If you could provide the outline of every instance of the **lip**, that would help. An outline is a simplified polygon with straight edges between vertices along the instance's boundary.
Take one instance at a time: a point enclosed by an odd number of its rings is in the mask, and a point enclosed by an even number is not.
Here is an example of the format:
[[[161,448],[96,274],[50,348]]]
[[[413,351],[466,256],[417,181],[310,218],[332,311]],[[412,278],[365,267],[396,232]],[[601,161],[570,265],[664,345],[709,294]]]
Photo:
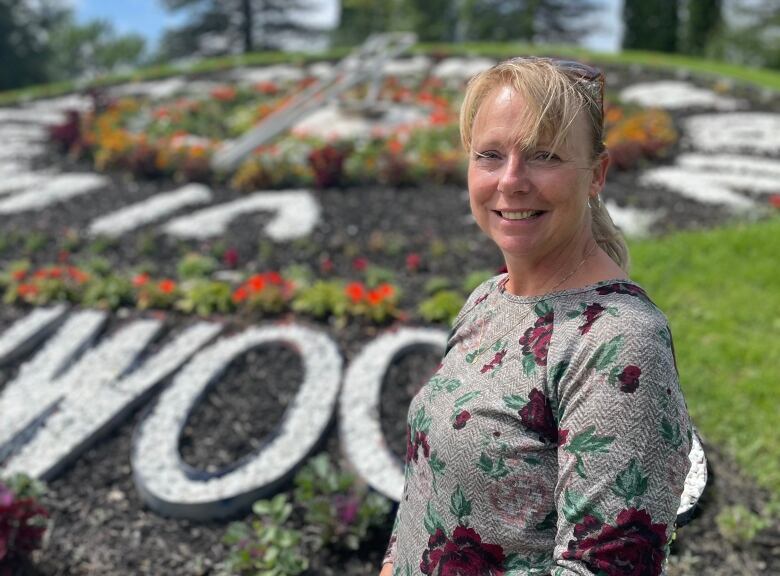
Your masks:
[[[521,227],[529,226],[534,224],[546,216],[547,211],[527,209],[496,210],[492,210],[492,212],[498,219],[502,226],[517,227],[523,226]],[[517,212],[530,211],[540,212],[538,215],[529,219],[516,220],[512,220],[505,218],[501,215],[501,212]]]

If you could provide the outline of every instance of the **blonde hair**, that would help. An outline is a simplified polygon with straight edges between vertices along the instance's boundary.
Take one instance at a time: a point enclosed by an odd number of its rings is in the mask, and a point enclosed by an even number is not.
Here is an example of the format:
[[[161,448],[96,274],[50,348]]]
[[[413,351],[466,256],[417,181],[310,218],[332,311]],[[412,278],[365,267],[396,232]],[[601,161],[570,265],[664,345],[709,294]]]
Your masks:
[[[551,59],[528,57],[515,58],[502,62],[475,76],[469,81],[460,112],[460,131],[462,144],[467,152],[471,151],[473,125],[475,116],[486,97],[499,87],[509,87],[524,99],[526,106],[524,125],[531,127],[521,135],[517,144],[524,148],[534,148],[541,138],[549,138],[553,151],[561,146],[571,134],[572,129],[580,112],[585,111],[591,136],[591,152],[594,163],[605,151],[604,138],[603,111],[600,92],[592,89],[596,82],[573,76]],[[603,202],[590,203],[592,233],[599,246],[624,270],[628,270],[629,262],[628,248],[623,237],[616,227]]]

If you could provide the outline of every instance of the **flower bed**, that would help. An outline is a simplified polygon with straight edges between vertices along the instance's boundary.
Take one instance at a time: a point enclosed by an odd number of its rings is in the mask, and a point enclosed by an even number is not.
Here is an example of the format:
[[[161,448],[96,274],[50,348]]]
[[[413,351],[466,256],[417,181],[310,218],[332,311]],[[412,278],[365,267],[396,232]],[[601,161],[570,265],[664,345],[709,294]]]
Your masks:
[[[218,147],[240,136],[273,113],[285,107],[295,93],[312,84],[313,77],[283,84],[264,81],[250,87],[225,84],[215,87],[206,96],[181,94],[160,100],[124,97],[109,103],[96,98],[95,111],[82,115],[73,111],[65,122],[51,130],[51,138],[75,156],[88,158],[98,171],[126,170],[141,178],[174,178],[180,181],[220,181],[227,178],[233,187],[245,191],[302,186],[343,187],[372,184],[412,186],[433,183],[465,184],[465,156],[461,151],[457,122],[463,83],[449,84],[432,75],[424,79],[386,77],[379,100],[423,113],[411,116],[423,118],[386,126],[380,121],[368,123],[371,132],[329,137],[300,128],[257,148],[233,174],[213,174],[209,162]],[[606,109],[607,142],[619,169],[632,169],[641,161],[662,158],[678,140],[671,117],[663,111],[626,108],[612,102]],[[344,96],[347,103],[364,97],[365,87],[357,87]]]

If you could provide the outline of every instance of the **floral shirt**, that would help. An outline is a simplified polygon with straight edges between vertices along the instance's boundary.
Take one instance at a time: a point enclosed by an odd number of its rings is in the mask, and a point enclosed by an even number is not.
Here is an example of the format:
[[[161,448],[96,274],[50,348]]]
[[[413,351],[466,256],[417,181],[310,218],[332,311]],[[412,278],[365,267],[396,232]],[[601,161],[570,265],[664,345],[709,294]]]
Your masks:
[[[677,376],[671,336],[666,319],[636,283],[615,280],[538,297],[518,297],[502,289],[502,275],[478,286],[456,318],[444,359],[436,373],[412,401],[408,415],[405,485],[385,562],[394,562],[393,575],[593,575],[650,576],[662,573],[689,462],[692,428]]]

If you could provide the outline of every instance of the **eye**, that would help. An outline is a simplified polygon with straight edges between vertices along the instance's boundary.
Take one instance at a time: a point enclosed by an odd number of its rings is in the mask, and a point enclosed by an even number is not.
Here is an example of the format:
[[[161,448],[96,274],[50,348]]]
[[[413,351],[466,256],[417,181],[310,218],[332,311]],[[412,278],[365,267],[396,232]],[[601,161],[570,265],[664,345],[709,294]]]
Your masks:
[[[495,160],[499,158],[499,154],[494,151],[487,151],[483,152],[475,151],[474,154],[474,160]]]
[[[537,150],[531,155],[531,160],[538,162],[553,163],[560,162],[561,158],[557,155],[550,151],[544,150]]]

